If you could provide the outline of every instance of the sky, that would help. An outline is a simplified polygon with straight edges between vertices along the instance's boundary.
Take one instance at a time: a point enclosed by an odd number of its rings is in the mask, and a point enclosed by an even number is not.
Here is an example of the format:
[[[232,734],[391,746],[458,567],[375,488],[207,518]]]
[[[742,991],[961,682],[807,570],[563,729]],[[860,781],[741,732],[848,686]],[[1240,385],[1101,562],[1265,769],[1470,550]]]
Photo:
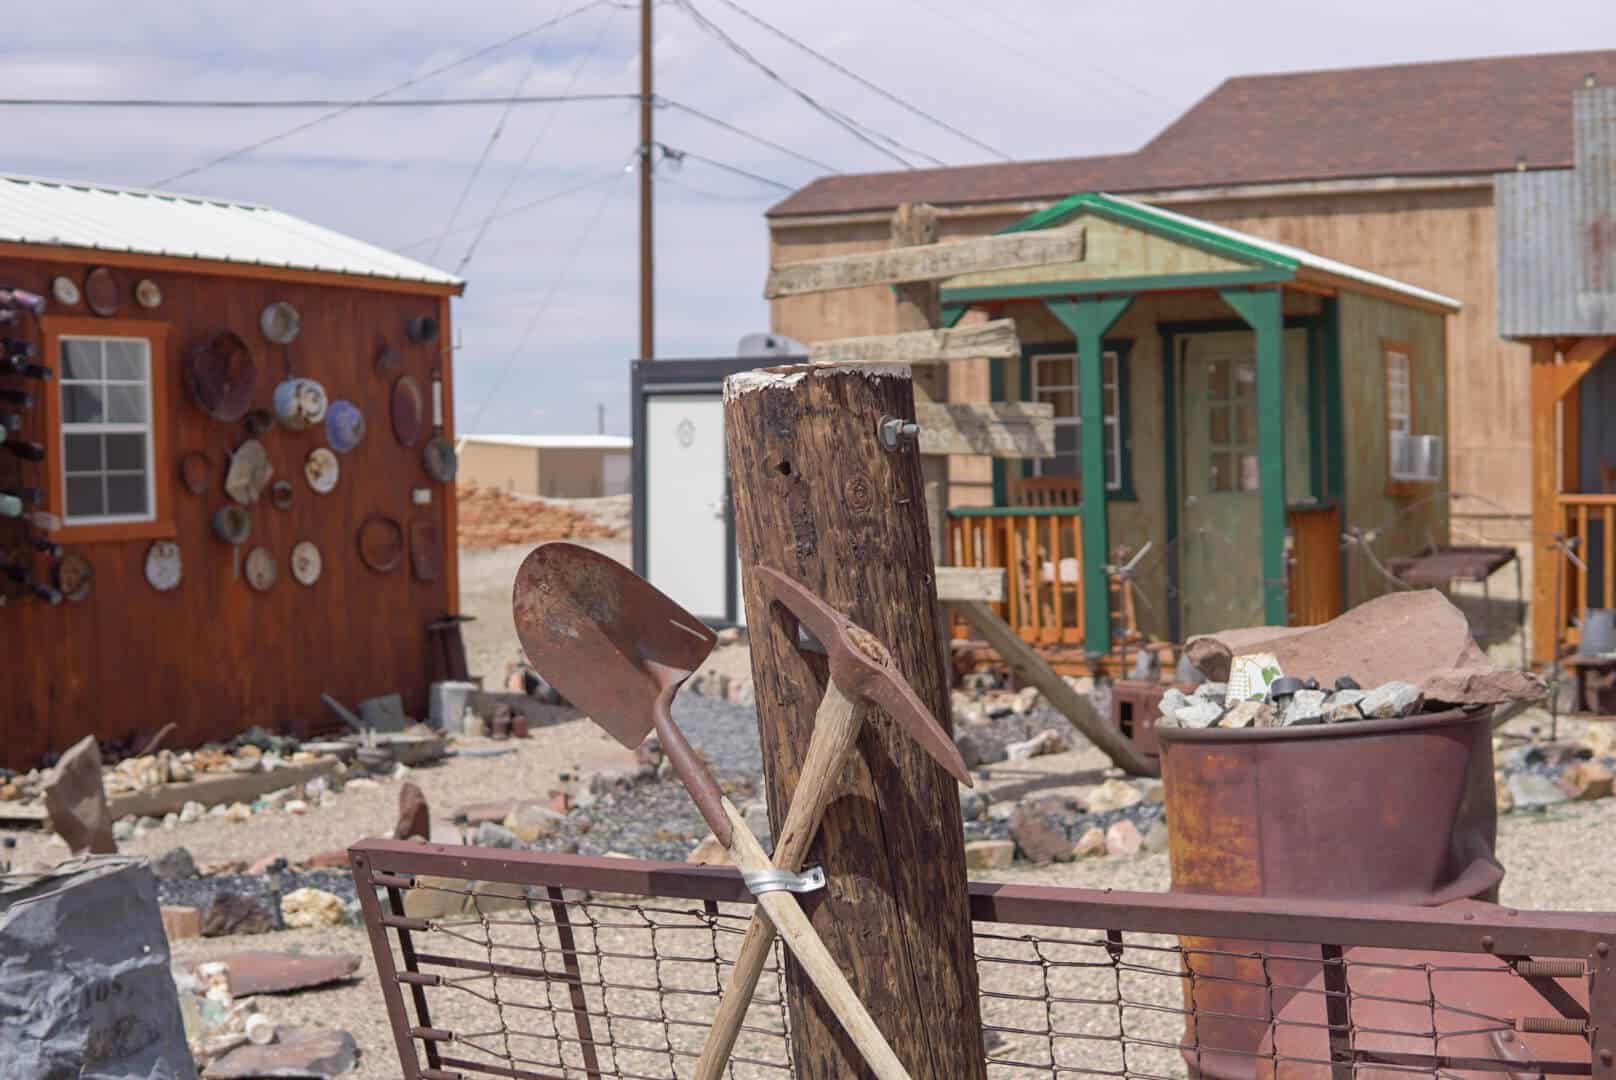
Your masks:
[[[657,0],[653,38],[656,94],[775,144],[774,148],[672,106],[657,109],[655,140],[689,156],[656,163],[657,352],[663,358],[734,355],[742,334],[768,329],[766,208],[817,175],[904,167],[804,101],[803,94],[902,146],[909,161],[967,164],[1010,158],[1046,158],[1132,151],[1226,78],[1246,74],[1616,46],[1608,0],[1359,0],[1298,4],[1291,0],[994,0],[866,0],[860,4],[739,0]],[[637,105],[630,99],[556,104],[354,110],[215,164],[215,160],[318,119],[333,110],[69,110],[5,105],[7,172],[261,202],[461,274],[470,284],[453,311],[458,432],[593,433],[601,405],[608,433],[629,433],[629,363],[638,345]],[[394,98],[638,93],[639,4],[628,0],[370,0],[366,2],[187,0],[140,6],[101,0],[56,0],[48,18],[13,20],[0,44],[7,98],[364,99],[416,78]],[[746,11],[971,138],[970,142],[871,91],[748,19]],[[776,81],[704,28],[695,16],[707,19],[782,81]]]

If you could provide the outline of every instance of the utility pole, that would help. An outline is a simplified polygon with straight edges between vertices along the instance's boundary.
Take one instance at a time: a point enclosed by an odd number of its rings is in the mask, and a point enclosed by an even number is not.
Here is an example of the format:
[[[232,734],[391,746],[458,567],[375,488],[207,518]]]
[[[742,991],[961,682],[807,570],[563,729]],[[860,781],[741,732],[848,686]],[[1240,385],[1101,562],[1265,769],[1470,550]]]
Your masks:
[[[604,403],[597,403],[597,434],[605,434],[605,416],[606,408]]]
[[[640,359],[653,360],[655,352],[654,334],[653,195],[653,133],[652,0],[641,0],[640,178]]]

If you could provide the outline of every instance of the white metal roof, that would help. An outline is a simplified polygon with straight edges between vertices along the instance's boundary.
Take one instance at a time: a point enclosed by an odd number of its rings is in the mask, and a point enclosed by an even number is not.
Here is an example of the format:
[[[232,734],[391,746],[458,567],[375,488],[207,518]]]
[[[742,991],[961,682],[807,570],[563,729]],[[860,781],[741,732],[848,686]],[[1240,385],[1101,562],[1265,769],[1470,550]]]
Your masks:
[[[541,449],[593,449],[628,450],[632,448],[632,439],[628,437],[592,434],[527,435],[516,434],[462,435],[459,441],[463,444],[467,442]]]
[[[216,261],[455,286],[463,285],[463,279],[425,264],[268,207],[201,197],[0,174],[0,242],[70,247]]]

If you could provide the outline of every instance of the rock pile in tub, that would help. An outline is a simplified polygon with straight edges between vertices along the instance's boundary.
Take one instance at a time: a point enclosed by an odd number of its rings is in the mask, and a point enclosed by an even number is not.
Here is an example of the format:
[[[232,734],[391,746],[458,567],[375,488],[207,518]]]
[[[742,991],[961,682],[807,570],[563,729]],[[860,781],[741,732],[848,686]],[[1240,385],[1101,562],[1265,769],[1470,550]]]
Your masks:
[[[1366,691],[1349,676],[1340,677],[1332,690],[1322,689],[1316,680],[1282,676],[1252,697],[1230,694],[1230,683],[1202,683],[1189,696],[1172,687],[1161,698],[1158,726],[1193,728],[1271,728],[1403,717],[1420,710],[1424,700],[1419,688],[1408,682],[1392,680]]]

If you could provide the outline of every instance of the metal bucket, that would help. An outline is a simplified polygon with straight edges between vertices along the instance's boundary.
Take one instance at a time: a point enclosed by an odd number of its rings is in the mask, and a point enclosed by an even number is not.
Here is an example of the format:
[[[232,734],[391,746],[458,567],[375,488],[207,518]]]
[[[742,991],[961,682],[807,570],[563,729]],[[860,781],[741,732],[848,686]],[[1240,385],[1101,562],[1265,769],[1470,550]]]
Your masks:
[[[1174,891],[1201,894],[1435,905],[1466,896],[1495,901],[1502,871],[1494,858],[1496,815],[1489,709],[1337,724],[1271,729],[1159,729]],[[1255,1075],[1258,1051],[1274,1013],[1320,970],[1318,947],[1232,939],[1180,938],[1186,953],[1184,1057],[1194,1075],[1245,1080]]]
[[[1586,656],[1600,656],[1616,652],[1616,609],[1585,609],[1580,624],[1579,653]]]

